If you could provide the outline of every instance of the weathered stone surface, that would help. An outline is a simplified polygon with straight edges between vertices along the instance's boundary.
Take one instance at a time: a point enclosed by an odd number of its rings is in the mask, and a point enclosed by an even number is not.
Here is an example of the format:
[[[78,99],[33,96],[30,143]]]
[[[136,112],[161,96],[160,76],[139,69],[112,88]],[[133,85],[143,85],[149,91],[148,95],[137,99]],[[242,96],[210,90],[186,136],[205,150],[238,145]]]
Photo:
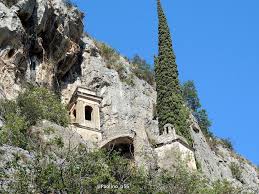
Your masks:
[[[68,128],[62,127],[60,126],[45,120],[41,121],[43,122],[39,122],[36,126],[34,126],[30,129],[30,133],[34,139],[38,139],[38,142],[43,145],[51,145],[56,140],[54,139],[60,138],[62,139],[64,144],[64,149],[69,148],[72,150],[79,146],[81,144],[88,146],[90,148],[94,146],[90,142],[86,142],[74,129],[67,127]],[[56,145],[54,145],[55,149]]]
[[[73,93],[78,86],[85,86],[96,91],[98,96],[103,98],[100,109],[100,128],[103,133],[103,141],[134,132],[135,159],[138,165],[155,168],[156,164],[157,154],[154,150],[153,144],[159,134],[157,120],[153,120],[156,101],[156,90],[146,82],[133,75],[131,78],[134,84],[133,86],[120,79],[118,72],[108,68],[93,40],[86,35],[82,36],[83,27],[82,20],[82,14],[72,6],[67,6],[63,0],[0,0],[0,98],[14,98],[21,87],[22,82],[27,80],[61,91],[63,103],[68,103]],[[212,180],[227,179],[238,185],[242,184],[248,187],[259,188],[259,182],[258,175],[254,166],[245,160],[241,160],[237,155],[225,148],[219,146],[217,153],[211,150],[197,123],[193,121],[191,133],[194,140],[195,155],[197,160],[201,165],[203,173]],[[44,122],[32,128],[32,132],[39,133],[41,140],[47,142],[58,135],[64,138],[65,144],[70,140],[76,145],[82,142],[82,138],[71,130],[44,121]],[[242,183],[233,178],[230,168],[231,161],[239,164],[242,169]],[[126,68],[122,76],[127,79],[131,74],[128,61],[121,56],[118,61]],[[42,130],[51,126],[56,129],[55,135],[45,135]],[[17,149],[17,151],[22,153],[25,151]],[[0,162],[5,161],[2,156]],[[8,150],[13,148],[4,148]],[[87,145],[90,147],[95,145]]]
[[[96,56],[91,55],[91,50],[98,50],[92,40],[87,37],[84,37],[85,49],[83,53],[83,58],[81,66],[81,75],[73,79],[73,72],[71,72],[71,77],[67,79],[67,82],[64,82],[62,86],[62,98],[66,104],[77,87],[78,86],[82,85],[96,91],[99,96],[103,98],[100,109],[101,125],[101,129],[103,132],[103,139],[116,135],[123,134],[128,132],[135,131],[136,135],[136,157],[142,158],[144,157],[148,158],[148,156],[144,156],[145,150],[152,150],[145,131],[148,128],[155,128],[152,126],[153,112],[153,105],[155,101],[156,94],[154,88],[141,79],[140,81],[137,77],[133,76],[133,81],[135,82],[134,87],[130,86],[126,83],[120,80],[119,74],[114,70],[107,68],[105,62],[99,54]],[[121,57],[119,62],[125,66],[125,69],[129,69],[129,64],[125,59]],[[139,163],[148,163],[146,160]]]
[[[154,141],[158,141],[158,130],[157,121],[153,119],[153,106],[156,102],[156,93],[153,87],[148,84],[144,81],[134,77],[135,86],[132,87],[121,81],[117,72],[111,69],[106,68],[105,62],[100,55],[94,56],[91,55],[91,50],[98,50],[95,46],[93,41],[87,37],[84,37],[85,49],[83,55],[83,61],[80,67],[81,72],[71,71],[70,76],[62,86],[62,95],[64,102],[68,102],[70,97],[77,86],[83,85],[97,91],[97,92],[103,99],[101,107],[101,129],[104,134],[104,139],[129,132],[132,130],[136,132],[136,138],[135,142],[136,150],[136,154],[135,158],[140,164],[149,165],[155,165],[155,161],[157,157],[151,145],[153,143],[146,132],[152,135]],[[196,130],[191,130],[193,134],[195,153],[197,159],[201,164],[204,174],[213,181],[219,179],[226,179],[240,186],[241,183],[233,178],[229,166],[230,162],[229,158],[224,160],[228,161],[228,165],[223,165],[216,154],[211,150],[196,122],[194,120],[192,127]],[[250,179],[243,184],[255,187],[254,180]],[[255,177],[255,168],[251,174],[244,174],[244,176],[257,178]],[[121,62],[127,67],[129,66],[128,62],[121,57]],[[152,161],[150,164],[148,160]]]
[[[218,180],[226,179],[234,184],[239,186],[243,185],[245,188],[250,189],[250,188],[256,191],[259,189],[259,180],[258,173],[255,166],[251,164],[251,163],[240,156],[238,156],[235,152],[228,149],[219,144],[216,148],[216,151],[213,151],[210,147],[200,129],[199,128],[199,132],[191,130],[194,141],[194,146],[196,159],[200,163],[202,172],[210,179],[213,181]],[[241,181],[236,179],[233,175],[231,171],[231,163],[236,163],[240,167],[241,173]]]
[[[136,132],[135,146],[137,146],[135,159],[141,164],[149,166],[155,165],[155,161],[157,157],[151,144],[152,144],[148,136],[147,131],[152,135],[155,141],[157,141],[158,130],[157,121],[153,119],[153,106],[156,102],[156,93],[153,87],[148,84],[144,81],[134,77],[135,86],[130,86],[120,80],[118,73],[111,69],[106,68],[105,62],[99,54],[95,55],[91,55],[91,50],[98,50],[91,39],[84,37],[85,49],[83,53],[83,61],[80,67],[81,72],[72,71],[69,78],[62,84],[62,94],[64,102],[68,101],[71,95],[77,86],[83,85],[97,91],[97,92],[103,99],[100,111],[101,111],[101,129],[104,134],[104,139],[114,136],[114,134],[122,134],[128,131],[132,130]],[[201,163],[202,171],[207,177],[213,181],[220,179],[226,179],[237,185],[243,185],[246,187],[258,188],[258,179],[255,168],[246,162],[245,165],[241,164],[239,160],[234,159],[235,157],[226,157],[221,158],[214,152],[210,148],[196,121],[194,119],[191,132],[194,140],[195,156],[196,154],[197,161]],[[242,183],[238,180],[234,179],[230,169],[230,165],[233,161],[237,162],[242,166],[250,166],[249,170],[243,170],[244,181]],[[125,65],[126,69],[129,65],[127,61],[121,58],[121,62]],[[235,154],[225,148],[221,148],[229,153]],[[126,74],[130,74],[129,70]],[[150,164],[148,160],[152,161]]]
[[[158,166],[163,169],[171,170],[174,168],[180,167],[178,166],[186,164],[187,167],[192,170],[197,170],[196,163],[194,155],[194,152],[187,147],[185,145],[178,141],[174,141],[174,142],[169,143],[155,148],[155,151],[158,157]]]
[[[20,89],[21,85],[25,80],[29,81],[52,88],[57,88],[59,84],[59,80],[63,77],[74,64],[78,63],[79,57],[81,50],[81,35],[83,31],[83,27],[82,20],[83,14],[72,6],[67,6],[64,0],[24,0],[8,1],[2,0],[0,3],[0,75],[0,83],[3,83],[5,95],[9,98],[14,98]]]
[[[15,180],[15,176],[14,175],[16,172],[15,168],[11,166],[12,162],[14,162],[14,160],[17,164],[25,169],[27,168],[27,163],[32,160],[34,156],[30,153],[27,151],[20,148],[10,146],[6,145],[2,145],[1,147],[0,145],[0,174],[4,174],[5,176],[2,178],[1,176],[0,183],[0,191],[6,193],[13,193],[9,190],[11,183]]]

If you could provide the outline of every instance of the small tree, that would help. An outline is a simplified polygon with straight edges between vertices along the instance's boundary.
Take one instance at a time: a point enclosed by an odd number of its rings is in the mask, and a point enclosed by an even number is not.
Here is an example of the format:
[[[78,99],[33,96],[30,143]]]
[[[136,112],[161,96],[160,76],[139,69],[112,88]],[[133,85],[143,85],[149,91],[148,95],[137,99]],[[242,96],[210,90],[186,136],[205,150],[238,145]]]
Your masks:
[[[143,59],[138,55],[135,55],[131,61],[132,65],[131,71],[140,79],[142,79],[146,81],[151,85],[153,85],[155,80],[154,75],[154,73],[149,64]]]
[[[28,87],[24,92],[19,94],[18,98],[14,101],[4,100],[0,102],[0,110],[1,116],[4,121],[4,126],[0,130],[0,143],[2,143],[17,146],[25,149],[28,144],[28,140],[29,136],[28,131],[29,127],[33,125],[38,121],[45,119],[56,123],[65,127],[68,123],[68,117],[66,109],[55,94],[51,92],[44,88],[36,87]]]
[[[234,150],[231,140],[228,138],[223,138],[222,137],[221,142],[223,145],[225,147],[233,151]]]
[[[57,95],[50,91],[45,88],[35,87],[29,87],[22,93],[20,93],[17,99],[17,104],[21,112],[22,113],[20,114],[25,116],[30,125],[34,125],[37,121],[45,119],[56,123],[63,126],[67,126],[68,122],[68,115],[65,107],[60,101]]]
[[[199,99],[196,88],[194,82],[195,81],[188,81],[183,84],[182,89],[184,99],[187,104],[187,105],[191,110],[195,112],[200,108],[201,108],[200,100]]]
[[[201,129],[205,136],[209,137],[213,137],[213,133],[211,132],[209,128],[211,127],[211,122],[208,117],[207,111],[204,109],[202,109],[194,113],[194,115],[196,118]]]
[[[25,149],[28,143],[28,138],[27,133],[28,125],[29,127],[27,120],[26,122],[26,118],[18,114],[10,113],[9,113],[5,115],[5,124],[0,130],[0,144],[2,143],[12,145],[23,148]]]

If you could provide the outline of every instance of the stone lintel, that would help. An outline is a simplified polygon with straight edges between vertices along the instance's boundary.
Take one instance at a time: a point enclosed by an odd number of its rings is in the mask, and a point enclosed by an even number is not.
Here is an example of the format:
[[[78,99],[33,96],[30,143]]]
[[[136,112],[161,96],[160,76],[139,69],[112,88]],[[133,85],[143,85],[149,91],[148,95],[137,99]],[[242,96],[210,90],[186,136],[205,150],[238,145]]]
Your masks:
[[[97,132],[102,133],[104,132],[96,128],[92,128],[81,125],[77,123],[70,123],[76,127],[88,130]]]

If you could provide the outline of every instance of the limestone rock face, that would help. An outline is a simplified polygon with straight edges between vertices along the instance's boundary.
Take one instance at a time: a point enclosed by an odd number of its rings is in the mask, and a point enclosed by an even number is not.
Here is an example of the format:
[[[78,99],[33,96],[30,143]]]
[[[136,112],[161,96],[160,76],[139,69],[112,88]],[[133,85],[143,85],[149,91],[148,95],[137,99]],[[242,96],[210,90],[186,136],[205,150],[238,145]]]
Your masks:
[[[31,127],[30,131],[30,135],[39,142],[41,142],[41,145],[49,145],[54,144],[51,142],[55,142],[55,139],[61,138],[64,145],[64,148],[68,148],[70,145],[69,149],[73,150],[81,144],[86,146],[90,148],[94,146],[89,143],[84,141],[81,136],[72,129],[68,127],[68,128],[63,127],[45,120],[44,120],[40,122],[35,126]],[[57,147],[55,144],[52,147]],[[51,147],[49,148],[52,149]]]
[[[209,178],[213,181],[226,179],[234,184],[239,186],[243,186],[248,190],[259,192],[259,175],[257,169],[253,164],[236,153],[224,147],[220,143],[216,146],[215,150],[212,150],[206,140],[206,139],[200,130],[198,131],[191,130],[192,136],[194,140],[194,145],[196,160],[200,163],[201,167],[201,171]],[[241,172],[241,176],[239,181],[235,176],[231,170],[231,165],[236,164]]]
[[[66,104],[70,99],[77,86],[84,86],[96,91],[98,95],[103,98],[100,109],[101,125],[101,129],[103,132],[103,137],[104,139],[109,137],[127,133],[128,132],[135,131],[137,139],[135,147],[137,153],[136,157],[142,157],[144,152],[148,155],[152,155],[152,150],[146,133],[146,129],[154,128],[154,130],[158,130],[156,122],[153,122],[153,105],[155,104],[156,94],[154,88],[142,80],[141,80],[134,76],[132,78],[135,86],[131,86],[121,80],[118,72],[112,69],[108,69],[105,61],[99,53],[98,49],[90,38],[84,36],[83,40],[85,47],[82,57],[82,63],[78,71],[71,69],[71,71],[61,86],[63,100]],[[121,56],[118,62],[124,65],[127,72],[125,72],[125,76],[129,76],[130,72],[129,67],[130,64]],[[149,165],[147,160],[143,159],[140,159],[141,163]],[[95,55],[93,55],[93,51],[96,51]],[[143,156],[147,158],[150,156]]]
[[[83,40],[85,47],[83,54],[82,64],[78,67],[72,68],[67,77],[61,86],[63,101],[67,103],[77,86],[85,86],[98,92],[96,93],[103,98],[100,111],[101,117],[101,129],[104,133],[103,134],[106,138],[129,132],[132,130],[136,132],[135,148],[139,154],[135,156],[136,160],[141,164],[152,166],[156,165],[157,159],[157,155],[152,147],[152,140],[157,141],[158,129],[157,120],[153,120],[153,114],[156,102],[156,93],[154,88],[144,81],[134,76],[134,86],[131,86],[121,80],[118,73],[114,70],[108,69],[105,61],[101,56],[93,40],[84,35]],[[210,147],[196,122],[194,120],[190,129],[194,142],[195,155],[197,160],[201,165],[202,171],[207,177],[213,181],[226,179],[237,185],[243,185],[248,188],[259,189],[259,181],[255,166],[251,165],[246,161],[241,159],[233,152],[225,148],[218,146],[219,152],[215,153]],[[232,174],[230,167],[232,162],[237,163],[242,170],[242,182],[236,180]],[[129,64],[124,58],[120,58],[120,62],[127,68],[126,76],[130,74]],[[92,55],[93,51],[97,51],[98,54]],[[220,152],[225,153],[220,155]]]
[[[59,81],[74,64],[78,63],[78,56],[81,51],[81,35],[83,31],[83,27],[82,20],[83,14],[72,6],[68,6],[63,0],[12,0],[14,1],[0,0],[0,83],[4,86],[4,90],[7,98],[14,98],[18,90],[20,90],[22,82],[26,80],[54,89],[59,85]]]
[[[104,140],[123,134],[135,133],[134,147],[135,151],[135,159],[138,164],[149,168],[156,167],[157,155],[152,146],[152,142],[158,135],[158,124],[153,115],[155,109],[156,99],[155,88],[143,80],[138,79],[131,71],[129,62],[121,56],[118,62],[124,66],[124,71],[119,73],[110,68],[92,39],[83,34],[82,13],[72,6],[67,4],[62,0],[0,0],[0,98],[12,99],[16,97],[17,92],[21,90],[23,81],[30,81],[50,88],[60,92],[64,103],[68,103],[77,86],[84,86],[96,91],[98,95],[103,98],[100,109],[100,121]],[[204,136],[196,124],[195,130],[190,128],[194,142],[196,160],[200,163],[202,172],[212,180],[227,179],[238,185],[242,184],[248,187],[259,188],[259,179],[255,167],[247,161],[243,160],[234,153],[223,147],[218,147],[217,152],[211,150]],[[70,133],[67,129],[46,122],[34,127],[35,132],[40,131],[47,126],[57,128],[57,134],[67,139]],[[230,167],[232,161],[242,168],[242,181],[234,179]],[[80,136],[76,135],[72,138],[75,144],[82,141]],[[4,146],[1,149],[25,152],[26,151]],[[41,140],[52,138],[40,133]],[[1,157],[0,163],[6,160]],[[126,81],[131,79],[131,85]]]
[[[27,163],[31,161],[34,156],[26,150],[19,148],[6,145],[2,145],[1,147],[0,145],[0,172],[1,174],[5,174],[7,177],[8,178],[2,177],[1,178],[1,182],[0,189],[1,187],[1,192],[6,193],[12,193],[9,188],[10,188],[10,184],[11,186],[14,180],[15,182],[15,177],[14,175],[16,172],[15,168],[10,165],[13,161],[17,161],[17,162],[19,165],[27,170],[28,170],[27,165]],[[14,178],[9,178],[9,177],[13,177]]]

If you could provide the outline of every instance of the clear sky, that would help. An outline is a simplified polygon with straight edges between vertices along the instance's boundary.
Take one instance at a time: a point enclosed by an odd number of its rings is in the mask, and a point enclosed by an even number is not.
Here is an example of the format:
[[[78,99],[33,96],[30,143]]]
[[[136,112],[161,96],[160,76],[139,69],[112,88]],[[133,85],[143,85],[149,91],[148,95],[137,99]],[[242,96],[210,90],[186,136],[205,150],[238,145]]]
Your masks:
[[[173,39],[174,48],[177,58],[177,62],[181,81],[194,80],[196,84],[203,107],[207,110],[213,123],[212,130],[218,137],[228,137],[232,140],[235,150],[258,165],[259,163],[259,21],[259,0],[219,0],[215,1],[201,0],[161,0],[169,23]],[[130,57],[137,53],[144,58],[151,64],[153,64],[153,57],[157,52],[157,25],[156,4],[156,0],[73,0],[85,14],[85,31],[96,39],[107,43],[125,56]]]

